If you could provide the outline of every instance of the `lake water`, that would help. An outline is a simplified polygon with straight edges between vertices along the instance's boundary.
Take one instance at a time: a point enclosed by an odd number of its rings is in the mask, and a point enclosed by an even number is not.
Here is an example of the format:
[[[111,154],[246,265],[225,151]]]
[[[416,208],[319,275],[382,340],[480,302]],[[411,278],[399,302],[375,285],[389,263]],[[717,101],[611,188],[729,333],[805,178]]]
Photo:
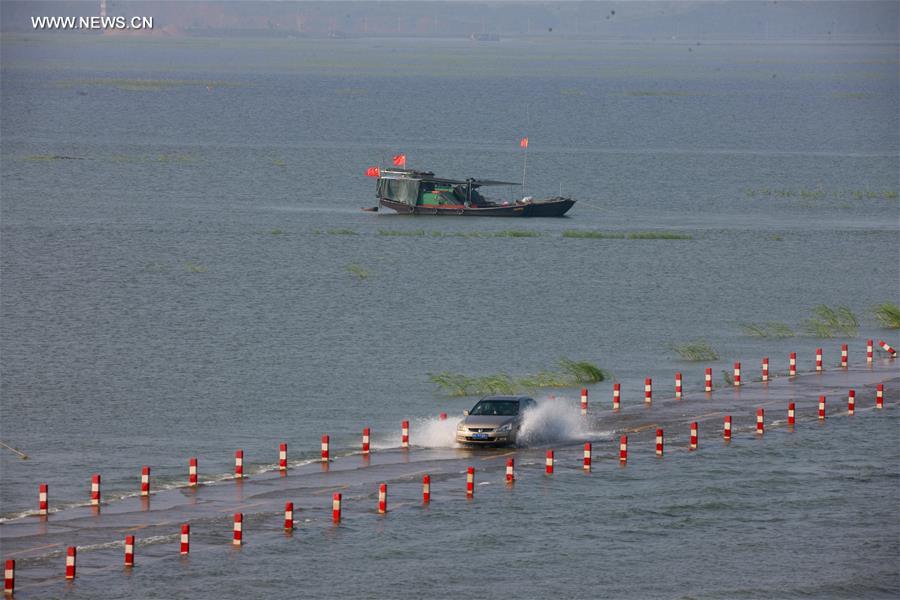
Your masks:
[[[479,45],[465,41],[140,39],[30,35],[2,39],[0,279],[0,440],[28,454],[27,462],[0,448],[0,540],[3,558],[17,557],[17,597],[446,597],[489,593],[524,597],[894,597],[900,593],[898,367],[880,352],[871,368],[865,365],[865,339],[900,340],[873,318],[872,305],[898,301],[900,153],[897,46],[870,45],[636,45],[511,41]],[[623,411],[611,413],[611,380],[590,386],[591,416],[578,416],[578,389],[538,390],[543,412],[530,423],[535,439],[514,453],[521,478],[511,489],[502,484],[506,453],[453,448],[455,421],[476,399],[446,397],[428,378],[441,371],[521,376],[555,368],[561,357],[595,362],[622,384]],[[358,210],[374,204],[374,183],[363,171],[403,151],[412,166],[447,176],[522,180],[521,136],[529,136],[527,195],[565,194],[579,200],[566,219],[488,220],[395,216]],[[858,336],[821,339],[803,334],[805,321],[816,305],[849,306],[859,320]],[[741,360],[747,381],[758,379],[762,356],[769,356],[774,382],[733,391],[721,374]],[[756,406],[780,422],[791,399],[802,414],[793,433],[778,422],[758,441],[752,431]],[[672,346],[703,339],[719,354],[717,361],[680,361]],[[801,372],[811,372],[816,347],[824,347],[827,374],[783,378],[793,350]],[[789,325],[796,338],[753,337],[741,326],[774,322]],[[138,536],[138,567],[123,575],[120,544],[127,532]],[[86,507],[91,474],[102,473],[105,505],[97,516]],[[73,585],[62,580],[65,546],[79,545],[79,577]],[[43,522],[34,516],[39,482],[49,482],[52,516]],[[287,539],[279,528],[285,499],[297,505],[298,530]],[[245,548],[230,548],[231,512],[245,513]],[[148,503],[137,498],[141,465],[151,465],[155,494]],[[665,426],[671,450],[661,462],[652,457],[654,426]],[[345,493],[344,522],[335,529],[328,514],[332,491]],[[177,556],[179,523],[191,521],[191,558]],[[634,438],[627,468],[617,465],[618,436],[629,430]],[[229,481],[236,448],[243,448],[249,481]],[[362,427],[369,426],[376,451],[368,463],[357,455]],[[285,479],[276,473],[278,443],[287,441],[292,469]],[[200,459],[201,489],[185,489],[190,456]],[[580,472],[581,442],[594,442],[595,470]],[[377,484],[390,485],[390,513],[376,516]],[[336,457],[326,472],[316,461],[324,432]],[[823,426],[814,416],[818,393],[828,393],[831,416]],[[701,449],[686,452],[688,422],[701,424]],[[477,466],[476,499],[464,499],[465,468]],[[569,230],[624,234],[626,238],[582,239],[563,236]],[[420,479],[431,472],[434,502],[419,506]],[[859,411],[850,419],[843,410],[848,387],[857,387]],[[401,420],[411,420],[412,451],[398,449]],[[544,451],[553,447],[560,462],[552,478],[543,474]],[[721,443],[722,414],[735,417],[735,441]],[[687,239],[627,239],[634,232],[674,232]],[[717,390],[709,399],[702,392],[704,367],[712,367]],[[686,398],[672,399],[674,371],[684,372]],[[644,377],[654,380],[653,408],[641,406]],[[850,371],[836,370],[841,343],[850,344]],[[885,382],[886,410],[872,409],[877,382]],[[495,189],[504,199],[522,195],[519,186]]]

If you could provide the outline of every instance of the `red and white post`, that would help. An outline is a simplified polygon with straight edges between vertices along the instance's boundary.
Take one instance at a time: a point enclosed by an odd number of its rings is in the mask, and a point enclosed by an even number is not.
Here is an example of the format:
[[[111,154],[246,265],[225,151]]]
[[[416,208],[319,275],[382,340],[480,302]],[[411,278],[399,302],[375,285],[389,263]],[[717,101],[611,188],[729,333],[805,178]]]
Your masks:
[[[68,580],[73,580],[76,575],[76,562],[77,550],[75,546],[71,546],[67,548],[66,559],[65,578]]]
[[[613,383],[613,410],[619,410],[620,406],[620,383]]]
[[[363,429],[362,438],[362,454],[367,457],[370,453],[370,428],[367,427]]]
[[[468,467],[467,471],[466,482],[466,496],[469,498],[473,498],[474,494],[474,483],[475,471],[474,467]]]
[[[509,457],[506,462],[506,484],[513,484],[515,481],[515,474],[514,459]]]
[[[243,531],[243,513],[234,513],[233,534],[233,545],[238,546],[242,545]]]
[[[15,559],[7,559],[5,563],[4,590],[4,594],[11,597],[14,593],[15,585]]]
[[[140,496],[149,496],[150,492],[150,466],[142,466]]]
[[[822,395],[819,397],[818,408],[818,416],[819,420],[824,420],[826,417],[825,407],[826,405],[826,396]]]
[[[180,544],[180,554],[185,555],[189,554],[190,548],[190,525],[186,523],[181,525]]]
[[[724,417],[723,438],[726,442],[731,440],[732,426],[732,418],[729,414]]]
[[[588,392],[587,388],[582,388],[581,393],[581,412],[582,416],[586,416],[588,411]]]
[[[765,430],[764,425],[764,410],[761,406],[757,411],[756,420],[756,433],[759,435],[763,435]]]
[[[584,446],[583,461],[583,471],[591,471],[592,450],[592,446],[591,442],[585,442]]]
[[[545,465],[545,470],[546,474],[553,474],[554,470],[554,450],[547,450],[546,454]]]
[[[624,464],[627,460],[627,448],[628,440],[627,435],[623,435],[620,439],[619,454],[620,463]]]
[[[682,399],[682,374],[679,372],[675,372],[675,399]]]
[[[48,515],[48,484],[42,482],[39,486],[39,503],[38,514],[42,516]]]
[[[707,367],[705,371],[705,392],[709,393],[712,392],[712,368]]]
[[[789,376],[796,376],[796,352],[791,352],[789,356]]]
[[[134,551],[135,537],[132,535],[127,535],[125,539],[124,562],[124,567],[134,567]]]
[[[243,474],[243,449],[239,449],[235,451],[235,462],[234,473],[236,479],[242,479],[244,475]]]
[[[734,362],[734,368],[733,372],[734,386],[739,387],[741,384],[741,362]]]
[[[287,443],[280,443],[279,448],[279,471],[286,472],[288,467],[287,460]]]
[[[329,435],[324,434],[321,439],[321,462],[328,462],[330,454],[329,445]]]
[[[403,420],[401,426],[401,446],[404,450],[409,448],[409,420]]]
[[[793,403],[789,403],[788,410],[788,424],[791,428],[795,425],[795,403],[791,402]]]
[[[193,487],[198,485],[198,459],[195,457],[191,457],[189,460],[189,486]]]
[[[656,431],[656,456],[662,457],[664,453],[664,430],[659,427]]]
[[[644,395],[645,403],[652,403],[652,378],[645,378],[644,391]]]
[[[816,351],[815,368],[816,372],[822,372],[823,368],[823,352],[822,348],[817,348]]]
[[[878,383],[876,390],[876,409],[883,409],[883,396],[884,386],[882,383]]]
[[[430,504],[430,475],[426,474],[423,477],[423,504]]]
[[[841,351],[841,368],[848,368],[848,344],[842,344]]]
[[[446,420],[447,420],[448,416],[446,412],[441,412],[439,415],[439,420],[443,421]]]
[[[690,426],[690,450],[697,450],[698,446],[698,422],[692,422]]]
[[[762,359],[762,367],[761,365],[762,374],[761,376],[762,382],[769,382],[769,360],[767,356]]]
[[[387,511],[387,483],[381,483],[379,487],[378,498],[378,514],[385,514]]]
[[[888,343],[882,340],[879,340],[879,345],[883,351],[884,351],[888,354],[890,358],[896,358],[897,354],[896,350],[891,347]]]
[[[332,517],[333,523],[339,523],[341,519],[341,509],[342,497],[341,493],[333,493],[332,510]]]
[[[855,390],[850,389],[848,395],[848,415],[855,415]]]
[[[867,364],[871,364],[873,362],[874,354],[874,344],[872,339],[868,339],[867,342],[867,351],[866,349]]]
[[[286,532],[291,532],[294,528],[294,520],[293,515],[294,507],[293,502],[287,501],[285,505],[284,520],[284,528]]]
[[[101,501],[101,491],[100,487],[101,483],[101,478],[100,474],[93,474],[91,484],[91,492],[90,497],[92,506],[99,506]]]

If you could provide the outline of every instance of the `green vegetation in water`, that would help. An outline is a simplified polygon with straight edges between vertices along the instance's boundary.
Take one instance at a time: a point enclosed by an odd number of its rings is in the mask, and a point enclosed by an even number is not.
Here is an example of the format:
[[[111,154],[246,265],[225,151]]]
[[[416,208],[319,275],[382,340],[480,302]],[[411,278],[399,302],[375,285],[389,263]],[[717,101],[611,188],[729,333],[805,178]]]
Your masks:
[[[284,168],[286,165],[285,161],[281,159],[275,158],[273,159],[272,160],[272,164],[277,167]]]
[[[85,160],[81,157],[78,157],[62,155],[30,155],[26,156],[24,160],[32,162],[44,161],[59,160]]]
[[[168,266],[160,263],[149,263],[144,267],[144,271],[150,273],[159,273],[166,272],[170,269]]]
[[[585,239],[625,239],[625,233],[618,233],[604,232],[593,230],[566,230],[562,233],[562,237],[566,238]]]
[[[279,235],[283,235],[287,232],[279,228],[275,228],[270,231],[270,234],[278,236]]]
[[[527,238],[540,237],[540,233],[535,231],[521,230],[502,230],[504,231],[492,232],[490,237],[500,237],[523,238]]]
[[[896,329],[900,328],[900,305],[888,302],[874,306],[872,312],[880,324],[884,327],[892,329]]]
[[[418,237],[425,236],[426,232],[422,229],[412,230],[392,230],[378,229],[378,236],[393,237]],[[440,235],[440,232],[432,232],[433,237]]]
[[[357,232],[351,229],[347,228],[334,228],[336,229],[331,229],[326,232],[330,235],[357,235]]]
[[[822,338],[830,338],[839,335],[850,337],[856,337],[858,329],[858,322],[855,316],[849,308],[841,305],[837,309],[833,309],[823,304],[812,309],[813,317],[804,321],[804,329],[810,336]]]
[[[812,207],[816,204],[809,204],[810,201],[825,200],[829,198],[836,200],[861,200],[868,199],[872,200],[879,199],[892,200],[898,198],[898,191],[889,189],[879,190],[868,189],[856,190],[836,190],[830,192],[820,187],[812,188],[799,187],[795,188],[746,188],[745,193],[748,198],[774,198],[801,201],[799,205]]]
[[[768,322],[763,324],[751,323],[742,323],[740,326],[744,334],[751,337],[772,338],[787,338],[794,337],[795,333],[787,324],[776,322]]]
[[[730,386],[734,386],[734,381],[733,374],[730,372],[726,370],[722,370],[723,378],[726,384]]]
[[[369,272],[367,271],[359,265],[355,264],[350,264],[345,267],[348,272],[352,275],[360,279],[367,279],[369,276]]]
[[[472,377],[460,373],[444,372],[429,375],[429,380],[438,386],[449,396],[467,396],[493,394],[514,394],[523,391],[545,388],[564,388],[600,382],[607,378],[607,374],[593,363],[582,361],[573,361],[563,357],[558,363],[559,371],[545,371],[515,379],[504,373]]]
[[[194,263],[190,261],[185,263],[185,271],[192,273],[205,273],[208,271],[207,267],[200,265]]]
[[[671,349],[676,353],[681,360],[694,362],[707,361],[713,361],[717,360],[719,356],[711,346],[706,341],[700,340],[688,343],[672,345]]]

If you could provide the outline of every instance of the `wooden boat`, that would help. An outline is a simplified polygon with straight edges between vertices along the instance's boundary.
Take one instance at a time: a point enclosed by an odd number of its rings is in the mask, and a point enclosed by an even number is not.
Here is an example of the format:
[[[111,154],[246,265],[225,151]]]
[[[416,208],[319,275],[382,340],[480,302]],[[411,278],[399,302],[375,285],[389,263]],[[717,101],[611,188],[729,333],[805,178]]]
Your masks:
[[[477,189],[484,186],[516,186],[520,184],[510,182],[472,179],[456,180],[437,177],[431,172],[396,168],[379,170],[376,193],[381,207],[389,208],[400,214],[466,216],[519,217],[561,217],[576,203],[572,198],[556,197],[538,200],[527,197],[521,200],[505,201],[491,201],[480,194]]]

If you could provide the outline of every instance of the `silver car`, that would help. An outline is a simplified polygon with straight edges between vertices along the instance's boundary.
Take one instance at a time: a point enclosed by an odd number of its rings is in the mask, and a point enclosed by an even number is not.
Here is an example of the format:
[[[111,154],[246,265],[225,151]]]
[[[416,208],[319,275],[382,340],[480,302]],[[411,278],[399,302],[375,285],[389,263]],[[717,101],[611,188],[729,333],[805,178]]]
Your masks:
[[[469,445],[515,445],[516,440],[523,417],[526,411],[536,406],[536,402],[531,398],[522,396],[490,396],[482,399],[469,411],[464,412],[465,418],[458,424],[456,438],[458,443]]]

